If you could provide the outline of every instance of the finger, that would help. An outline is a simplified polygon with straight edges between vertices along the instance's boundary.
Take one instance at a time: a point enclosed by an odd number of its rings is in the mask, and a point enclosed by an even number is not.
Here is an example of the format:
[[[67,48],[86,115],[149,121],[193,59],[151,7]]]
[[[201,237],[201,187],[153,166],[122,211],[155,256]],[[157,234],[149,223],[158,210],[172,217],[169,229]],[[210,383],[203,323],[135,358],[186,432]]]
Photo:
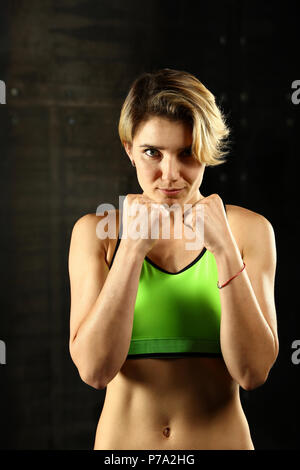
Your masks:
[[[185,224],[186,226],[188,219],[189,221],[193,214],[193,212],[192,208],[190,208],[184,212],[183,215],[182,219],[184,224]]]
[[[170,214],[168,210],[163,206],[161,206],[160,209],[161,212],[164,217],[169,217]]]
[[[189,206],[190,204],[192,209],[194,207],[198,204],[203,203],[203,201],[207,198],[203,198],[197,201],[192,204],[189,203]]]
[[[193,215],[192,211],[191,211],[186,214],[185,214],[183,222],[185,226],[191,227],[193,223]]]

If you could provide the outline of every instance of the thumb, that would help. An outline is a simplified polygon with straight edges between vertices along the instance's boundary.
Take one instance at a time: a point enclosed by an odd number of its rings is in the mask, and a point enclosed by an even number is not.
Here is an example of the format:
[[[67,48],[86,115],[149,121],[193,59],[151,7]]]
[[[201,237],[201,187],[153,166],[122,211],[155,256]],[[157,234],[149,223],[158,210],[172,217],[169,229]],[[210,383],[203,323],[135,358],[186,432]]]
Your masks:
[[[183,219],[184,225],[191,226],[192,226],[193,220],[193,214],[192,210],[187,211],[184,215],[184,221]]]

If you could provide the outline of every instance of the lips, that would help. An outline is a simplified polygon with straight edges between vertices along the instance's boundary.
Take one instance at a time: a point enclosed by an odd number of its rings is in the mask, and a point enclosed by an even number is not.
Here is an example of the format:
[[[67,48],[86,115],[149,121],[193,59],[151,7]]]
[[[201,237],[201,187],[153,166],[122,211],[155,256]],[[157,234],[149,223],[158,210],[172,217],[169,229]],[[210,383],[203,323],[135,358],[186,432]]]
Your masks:
[[[184,188],[172,189],[162,189],[158,188],[166,195],[170,195],[168,196],[179,194],[179,192]]]

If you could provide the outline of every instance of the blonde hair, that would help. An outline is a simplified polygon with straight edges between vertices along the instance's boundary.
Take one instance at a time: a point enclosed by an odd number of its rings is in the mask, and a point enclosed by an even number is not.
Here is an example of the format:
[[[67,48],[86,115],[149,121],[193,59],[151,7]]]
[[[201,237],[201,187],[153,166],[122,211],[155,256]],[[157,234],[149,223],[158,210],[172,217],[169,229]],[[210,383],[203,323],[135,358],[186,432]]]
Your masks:
[[[227,139],[230,132],[223,112],[216,104],[214,95],[194,76],[187,72],[165,68],[151,73],[145,72],[135,79],[123,104],[120,115],[118,130],[120,139],[123,146],[125,141],[131,145],[137,129],[140,124],[155,116],[164,117],[174,121],[181,121],[188,124],[192,127],[193,140],[192,147],[192,155],[199,161],[207,166],[215,166],[226,162],[224,158],[228,152],[227,148],[229,143]]]

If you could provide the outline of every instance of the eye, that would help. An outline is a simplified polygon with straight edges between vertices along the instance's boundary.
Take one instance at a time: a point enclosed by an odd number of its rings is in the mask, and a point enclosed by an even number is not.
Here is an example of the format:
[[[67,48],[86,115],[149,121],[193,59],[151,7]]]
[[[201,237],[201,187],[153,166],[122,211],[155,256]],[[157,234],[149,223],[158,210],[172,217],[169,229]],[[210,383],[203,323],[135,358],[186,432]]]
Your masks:
[[[147,148],[149,149],[145,149],[143,153],[144,153],[148,156],[151,157],[154,155],[149,155],[145,152],[151,151],[149,152],[157,152],[157,150],[153,148]]]
[[[186,156],[191,156],[192,154],[191,149],[188,149],[184,151],[183,150],[182,155],[188,157]]]
[[[146,152],[158,152],[157,149],[153,148],[149,148],[147,149],[146,149],[142,152],[144,153],[148,156],[153,158],[159,155],[150,155]],[[179,155],[186,158],[187,157],[192,156],[192,154],[191,149],[186,149]]]

